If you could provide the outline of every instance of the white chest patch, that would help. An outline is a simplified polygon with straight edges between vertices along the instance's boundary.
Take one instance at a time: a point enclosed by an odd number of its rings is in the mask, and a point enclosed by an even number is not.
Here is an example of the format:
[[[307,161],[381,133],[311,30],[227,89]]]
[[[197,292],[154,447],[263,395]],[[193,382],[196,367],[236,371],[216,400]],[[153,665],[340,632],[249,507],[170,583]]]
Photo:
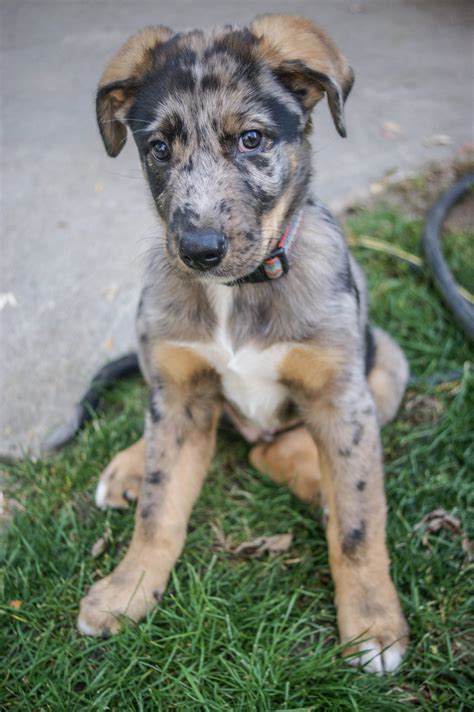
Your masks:
[[[264,349],[252,344],[246,345],[234,352],[229,335],[229,320],[232,304],[232,288],[217,284],[208,286],[208,293],[217,315],[218,321],[213,341],[208,343],[192,342],[180,342],[181,345],[192,349],[208,361],[220,375],[225,398],[239,410],[241,414],[253,424],[265,430],[272,430],[279,427],[277,412],[286,395],[286,388],[278,382],[280,364],[292,345],[288,343],[280,343]]]

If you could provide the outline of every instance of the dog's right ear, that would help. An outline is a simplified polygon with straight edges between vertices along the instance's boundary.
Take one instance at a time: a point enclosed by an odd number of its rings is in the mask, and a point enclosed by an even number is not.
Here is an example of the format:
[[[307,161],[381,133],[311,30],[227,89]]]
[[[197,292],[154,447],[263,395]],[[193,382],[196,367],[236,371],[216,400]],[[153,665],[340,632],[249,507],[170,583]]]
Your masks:
[[[108,155],[114,157],[118,155],[125,144],[127,135],[126,119],[128,111],[132,105],[137,90],[146,74],[153,69],[154,63],[155,50],[162,44],[168,41],[174,34],[172,30],[163,26],[150,26],[132,36],[117,53],[107,66],[100,80],[96,100],[97,120],[102,138]]]

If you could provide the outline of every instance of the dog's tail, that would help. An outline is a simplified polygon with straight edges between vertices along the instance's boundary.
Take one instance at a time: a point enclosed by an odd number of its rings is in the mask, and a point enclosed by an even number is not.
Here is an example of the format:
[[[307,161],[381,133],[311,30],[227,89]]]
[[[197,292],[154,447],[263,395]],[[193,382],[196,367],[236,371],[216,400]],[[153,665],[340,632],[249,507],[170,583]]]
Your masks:
[[[55,450],[70,442],[87,421],[91,419],[102,395],[114,385],[119,379],[140,373],[140,367],[137,353],[130,353],[108,363],[99,370],[93,378],[90,387],[75,408],[74,413],[68,422],[58,427],[46,440],[43,444],[44,450]]]

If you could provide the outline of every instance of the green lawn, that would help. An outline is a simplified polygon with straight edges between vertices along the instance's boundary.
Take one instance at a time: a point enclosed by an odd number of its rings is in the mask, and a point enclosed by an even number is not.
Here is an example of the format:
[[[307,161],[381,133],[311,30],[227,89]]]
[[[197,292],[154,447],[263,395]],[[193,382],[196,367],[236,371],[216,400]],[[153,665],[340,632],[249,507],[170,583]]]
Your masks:
[[[26,508],[16,515],[9,531],[0,622],[1,637],[0,708],[11,710],[258,710],[404,710],[414,708],[448,711],[473,709],[472,653],[474,638],[473,575],[461,545],[462,534],[443,531],[430,535],[427,546],[414,526],[427,513],[439,507],[460,518],[464,535],[474,539],[472,512],[474,398],[467,365],[473,353],[425,275],[388,256],[356,246],[355,253],[369,274],[373,321],[389,329],[403,345],[415,376],[458,370],[465,372],[460,381],[439,387],[425,387],[421,381],[409,391],[398,421],[383,431],[389,509],[388,542],[392,560],[392,571],[411,629],[410,651],[398,673],[380,679],[349,667],[338,654],[335,610],[321,515],[253,471],[246,462],[247,446],[232,433],[223,433],[205,488],[192,516],[187,544],[163,601],[142,625],[128,625],[118,636],[104,641],[79,637],[74,629],[79,600],[91,583],[112,570],[124,552],[133,527],[133,511],[99,513],[92,500],[98,474],[113,455],[140,435],[146,393],[138,380],[120,384],[75,443],[47,462],[24,462],[10,469],[21,485],[15,496]],[[421,221],[379,204],[351,215],[347,226],[355,239],[367,236],[394,244],[419,255]],[[292,532],[294,539],[290,550],[275,559],[237,558],[220,549],[213,525],[218,525],[235,544],[260,535]],[[450,253],[460,280],[468,275],[472,233],[450,236]],[[90,549],[108,526],[112,540],[102,557],[92,559]],[[413,398],[421,395],[436,399],[416,403]]]

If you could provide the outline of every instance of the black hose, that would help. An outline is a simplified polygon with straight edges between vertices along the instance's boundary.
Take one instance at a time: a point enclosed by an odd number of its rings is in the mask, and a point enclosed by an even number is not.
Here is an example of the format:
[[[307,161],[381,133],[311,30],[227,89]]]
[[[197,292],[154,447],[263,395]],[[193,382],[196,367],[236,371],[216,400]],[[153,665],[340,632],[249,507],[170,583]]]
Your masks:
[[[449,211],[452,207],[474,183],[474,171],[460,179],[445,193],[439,199],[428,213],[423,238],[423,244],[426,261],[432,273],[435,284],[455,319],[470,339],[474,341],[474,306],[466,299],[462,295],[456,282],[443,257],[440,241],[440,237],[443,225]]]

